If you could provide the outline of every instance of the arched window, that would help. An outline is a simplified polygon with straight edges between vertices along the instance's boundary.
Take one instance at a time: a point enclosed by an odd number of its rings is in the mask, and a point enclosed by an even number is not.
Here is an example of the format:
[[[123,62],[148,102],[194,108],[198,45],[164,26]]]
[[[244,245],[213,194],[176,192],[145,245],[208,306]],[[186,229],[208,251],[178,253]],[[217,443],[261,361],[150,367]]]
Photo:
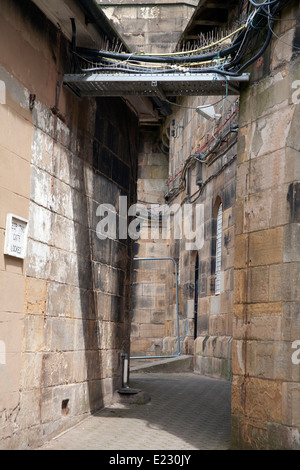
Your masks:
[[[216,234],[216,251],[215,274],[215,294],[220,294],[221,290],[221,272],[222,250],[222,227],[223,223],[222,202],[219,206],[217,215]]]

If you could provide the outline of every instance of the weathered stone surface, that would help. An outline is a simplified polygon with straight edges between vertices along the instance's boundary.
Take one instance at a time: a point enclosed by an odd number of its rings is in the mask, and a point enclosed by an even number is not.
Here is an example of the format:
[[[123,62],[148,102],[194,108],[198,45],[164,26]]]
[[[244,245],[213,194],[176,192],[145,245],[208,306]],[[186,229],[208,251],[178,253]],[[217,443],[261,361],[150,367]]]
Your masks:
[[[282,65],[290,55],[279,40],[274,40],[272,47],[271,65],[273,72],[259,81],[259,75],[263,70],[256,70],[257,85],[251,86],[241,95],[240,116],[241,126],[237,173],[236,234],[235,249],[235,295],[233,331],[233,373],[232,406],[233,413],[232,444],[234,448],[283,448],[299,448],[299,435],[296,407],[292,402],[297,400],[297,388],[292,385],[299,383],[299,370],[292,362],[292,341],[296,339],[299,330],[296,318],[298,295],[298,283],[297,214],[297,182],[298,166],[294,149],[298,148],[296,126],[298,106],[291,102],[291,85],[296,78],[294,64],[285,69]],[[293,37],[294,31],[292,25],[284,25],[286,37]]]
[[[14,334],[14,340],[6,338],[6,321],[0,339],[6,347],[5,368],[1,365],[1,382],[8,388],[1,400],[1,412],[7,424],[4,436],[1,431],[0,441],[5,436],[7,447],[24,448],[35,445],[47,436],[59,432],[79,419],[87,412],[98,408],[111,399],[114,388],[121,375],[119,360],[120,351],[128,348],[128,331],[130,294],[131,240],[118,244],[110,241],[105,253],[99,249],[95,235],[97,222],[96,207],[103,202],[117,203],[120,193],[133,200],[135,189],[135,176],[137,117],[121,100],[98,100],[88,100],[78,104],[56,79],[62,73],[60,56],[68,57],[68,42],[35,6],[24,13],[21,3],[12,7],[4,4],[1,19],[1,30],[19,50],[18,44],[23,44],[24,55],[28,60],[25,73],[9,46],[7,50],[7,71],[9,95],[5,106],[1,106],[1,124],[0,147],[5,142],[2,170],[10,152],[10,165],[0,186],[2,212],[0,216],[1,237],[3,241],[6,213],[11,212],[30,220],[27,256],[24,262],[5,261],[1,252],[0,276],[2,289],[7,288],[7,293],[1,292],[1,308],[10,313]],[[33,109],[29,111],[29,90],[34,88],[36,93]],[[13,409],[19,411],[15,430],[10,424]],[[95,300],[102,290],[108,302],[98,305]],[[105,167],[105,155],[112,155],[110,170]],[[100,264],[103,270],[96,270],[92,260]],[[10,178],[10,170],[17,169],[14,178]],[[62,409],[62,402],[69,400],[69,406]],[[17,429],[22,438],[12,437]],[[31,28],[30,24],[39,24],[38,28]],[[26,27],[31,29],[29,41]],[[30,413],[30,401],[34,404]],[[108,181],[106,171],[110,172]]]
[[[108,18],[112,21],[131,49],[148,53],[155,52],[171,52],[175,47],[179,39],[181,34],[192,15],[197,4],[197,2],[193,0],[183,2],[169,1],[163,3],[155,1],[151,2],[136,2],[134,4],[124,4],[118,1],[108,1],[98,0]]]
[[[254,232],[250,234],[249,243],[249,262],[253,266],[276,264],[282,262],[283,256],[283,227],[279,227],[273,229]]]
[[[100,203],[109,202],[118,210],[118,197],[125,194],[134,203],[136,180],[138,174],[137,197],[144,203],[165,203],[164,192],[177,187],[185,159],[207,142],[213,128],[194,112],[196,106],[208,102],[209,97],[180,97],[171,117],[163,122],[163,152],[157,127],[144,129],[140,134],[139,167],[136,172],[137,118],[122,100],[114,99],[92,99],[76,102],[61,85],[62,63],[69,60],[69,46],[63,35],[33,6],[25,13],[21,2],[12,6],[5,0],[0,20],[2,33],[0,78],[7,84],[7,102],[0,107],[0,148],[2,156],[0,186],[0,240],[3,247],[6,212],[17,213],[31,221],[26,262],[0,256],[1,316],[0,381],[8,387],[0,391],[2,420],[0,441],[8,448],[27,448],[77,422],[83,415],[111,402],[115,389],[121,386],[120,352],[129,349],[129,319],[133,317],[131,350],[143,354],[172,354],[178,350],[173,268],[156,269],[150,260],[131,274],[132,245],[128,241],[100,240],[95,230],[99,219],[95,212]],[[173,256],[179,263],[179,321],[182,351],[194,354],[196,372],[229,379],[233,371],[232,394],[232,443],[238,448],[299,449],[299,365],[292,363],[293,341],[299,340],[299,221],[299,106],[294,101],[294,82],[299,79],[299,61],[289,45],[297,39],[295,24],[287,18],[297,15],[298,5],[289,7],[274,28],[280,39],[273,37],[269,50],[251,69],[251,83],[245,86],[239,100],[239,132],[237,147],[210,165],[203,165],[204,185],[200,193],[196,180],[196,167],[191,167],[184,190],[172,201],[183,205],[195,197],[204,207],[204,245],[189,252],[184,239],[155,240],[144,222],[140,233],[144,239],[136,244],[135,255],[150,257]],[[163,52],[172,51],[198,1],[132,2],[98,0],[108,15],[129,40],[132,50]],[[216,295],[216,214],[221,201],[223,206],[221,292]],[[222,110],[221,123],[238,104],[236,98],[227,97]],[[222,164],[236,154],[237,160],[221,172]],[[33,110],[29,110],[29,93],[36,93]],[[22,50],[24,59],[16,60],[14,50]],[[133,278],[134,284],[132,305],[130,285]],[[170,132],[175,118],[174,137]]]

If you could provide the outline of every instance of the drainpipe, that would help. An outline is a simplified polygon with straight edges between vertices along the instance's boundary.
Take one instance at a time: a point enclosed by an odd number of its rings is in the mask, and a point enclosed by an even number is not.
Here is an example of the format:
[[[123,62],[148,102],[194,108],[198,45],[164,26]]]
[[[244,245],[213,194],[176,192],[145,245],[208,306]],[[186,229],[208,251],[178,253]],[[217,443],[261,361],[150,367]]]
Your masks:
[[[170,257],[159,257],[155,258],[134,258],[133,261],[151,261],[170,260],[174,263],[175,269],[176,292],[176,310],[177,332],[177,338],[178,344],[176,353],[172,355],[158,356],[143,356],[131,357],[131,359],[139,359],[160,358],[171,358],[180,356],[181,352],[180,351],[180,340],[179,319],[179,307],[178,286],[178,274],[177,263],[175,259]]]

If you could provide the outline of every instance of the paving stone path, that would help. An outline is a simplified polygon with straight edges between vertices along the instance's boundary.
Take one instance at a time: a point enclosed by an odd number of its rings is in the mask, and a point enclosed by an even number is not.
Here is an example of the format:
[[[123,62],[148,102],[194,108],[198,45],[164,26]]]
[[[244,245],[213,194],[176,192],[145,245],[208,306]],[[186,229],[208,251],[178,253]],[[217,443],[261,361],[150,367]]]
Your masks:
[[[53,450],[178,450],[225,450],[230,448],[230,382],[206,377],[191,373],[164,374],[160,373],[133,373],[130,377],[130,387],[141,389],[151,396],[151,400],[146,404],[125,404],[116,403],[87,418],[79,424],[46,444],[40,449]]]

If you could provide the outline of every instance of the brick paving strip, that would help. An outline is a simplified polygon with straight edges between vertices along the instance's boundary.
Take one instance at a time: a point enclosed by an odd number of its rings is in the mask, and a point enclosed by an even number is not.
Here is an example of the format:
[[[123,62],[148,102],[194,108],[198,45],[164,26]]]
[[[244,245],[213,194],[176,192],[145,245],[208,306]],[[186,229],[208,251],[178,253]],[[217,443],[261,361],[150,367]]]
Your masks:
[[[97,413],[90,416],[76,426],[50,441],[39,449],[54,450],[225,450],[230,448],[230,396],[231,384],[227,381],[205,377],[191,373],[164,374],[160,373],[132,373],[130,377],[130,387],[140,389],[152,398],[147,404],[125,404],[116,402]]]

